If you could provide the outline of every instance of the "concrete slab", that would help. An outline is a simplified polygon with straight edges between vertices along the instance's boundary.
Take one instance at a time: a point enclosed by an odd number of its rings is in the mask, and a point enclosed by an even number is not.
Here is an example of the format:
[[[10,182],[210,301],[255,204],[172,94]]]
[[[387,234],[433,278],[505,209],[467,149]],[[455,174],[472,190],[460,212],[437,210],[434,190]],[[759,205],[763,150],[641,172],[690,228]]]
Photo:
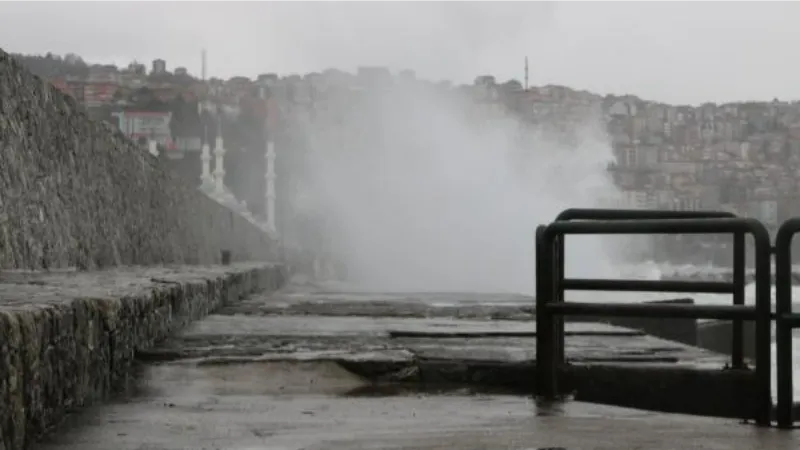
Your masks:
[[[425,306],[428,312],[442,308],[436,301],[461,294],[435,293],[431,294],[375,293],[339,287],[299,286],[295,282],[271,296],[254,296],[241,303],[225,308],[156,349],[138,354],[142,359],[152,361],[192,360],[202,364],[223,364],[252,361],[333,361],[353,372],[375,381],[401,381],[417,384],[450,383],[502,387],[518,393],[529,393],[535,376],[535,322],[531,319],[499,320],[491,314],[499,297],[488,294],[472,294],[472,306],[489,313],[467,319],[463,317],[415,317],[404,315],[408,299]],[[626,406],[647,407],[662,411],[717,415],[729,417],[749,417],[746,399],[752,389],[752,373],[723,371],[729,357],[686,345],[645,335],[641,332],[597,323],[573,322],[567,324],[566,357],[573,364],[564,368],[562,391],[576,393],[577,398]],[[273,301],[296,305],[314,305],[319,315],[263,314]],[[371,314],[348,317],[339,308],[369,304]],[[650,387],[655,384],[661,387],[655,391]],[[609,390],[622,394],[610,395]]]
[[[191,325],[160,347],[141,354],[148,359],[209,358],[216,359],[230,357],[274,358],[279,354],[284,359],[307,359],[309,353],[345,354],[371,352],[378,362],[390,350],[403,350],[419,358],[457,361],[488,361],[502,363],[534,362],[535,358],[535,322],[496,320],[461,320],[438,318],[424,319],[384,317],[270,316],[213,315]],[[646,335],[641,332],[599,323],[566,323],[566,357],[573,362],[665,363],[722,368],[728,359],[723,355]]]
[[[536,329],[535,322],[506,321],[501,320],[485,321],[477,321],[435,318],[428,319],[383,317],[334,317],[312,316],[231,316],[214,314],[187,327],[179,336],[183,338],[220,335],[303,336],[380,336],[385,337],[414,335],[425,336],[455,337],[462,335],[477,337],[505,336],[512,335],[534,337]],[[566,334],[572,336],[643,336],[642,332],[599,323],[566,323],[565,328]]]
[[[222,315],[277,316],[375,317],[416,318],[440,318],[470,320],[505,320],[529,322],[535,322],[535,302],[533,297],[513,294],[469,293],[422,293],[370,292],[340,283],[328,283],[300,285],[296,282],[273,296],[256,296],[216,312]],[[642,318],[600,318],[570,316],[567,322],[601,322],[625,328],[642,330],[651,335],[691,345],[697,345],[697,325],[694,319],[674,319],[667,321]],[[693,299],[655,298],[650,297],[649,302],[692,303]]]
[[[301,288],[294,286],[273,296],[255,296],[240,303],[221,310],[218,314],[277,315],[305,315],[378,317],[382,316],[427,318],[436,317],[475,319],[498,319],[529,320],[533,318],[534,299],[528,296],[511,294],[437,293],[401,293],[363,292],[355,290],[341,291],[333,291],[331,286],[323,286],[329,290],[312,291],[309,287]]]
[[[666,414],[573,402],[538,406],[528,398],[460,390],[435,393],[406,392],[387,396],[382,389],[364,390],[365,382],[336,366],[318,362],[299,364],[274,363],[206,367],[183,364],[172,364],[149,367],[144,374],[146,380],[136,397],[90,410],[76,416],[49,440],[34,446],[32,450],[146,450],[365,449],[474,449],[499,448],[517,450],[560,448],[574,450],[636,448],[652,450],[684,448],[693,449],[794,449],[800,447],[800,434],[791,431],[761,430],[729,420]]]
[[[722,367],[726,358],[716,354],[696,348],[661,340],[650,336],[622,335],[597,335],[595,336],[579,336],[565,339],[565,354],[568,361],[575,363],[606,362],[625,363],[664,363],[677,366],[682,365],[700,367]],[[457,338],[444,340],[432,338],[404,338],[392,340],[398,345],[409,350],[418,357],[445,360],[517,362],[533,362],[536,358],[535,339],[495,338]]]

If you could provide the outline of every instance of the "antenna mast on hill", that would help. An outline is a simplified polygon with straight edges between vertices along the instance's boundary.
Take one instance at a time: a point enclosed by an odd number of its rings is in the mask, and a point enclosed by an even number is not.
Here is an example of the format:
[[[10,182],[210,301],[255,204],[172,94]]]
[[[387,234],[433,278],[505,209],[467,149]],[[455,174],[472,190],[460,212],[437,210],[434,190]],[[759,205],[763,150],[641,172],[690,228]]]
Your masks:
[[[201,53],[201,71],[202,81],[205,82],[206,80],[206,66],[207,68],[206,61],[206,51],[204,48]]]
[[[528,90],[529,72],[528,58],[526,55],[524,65],[524,90],[526,91]]]

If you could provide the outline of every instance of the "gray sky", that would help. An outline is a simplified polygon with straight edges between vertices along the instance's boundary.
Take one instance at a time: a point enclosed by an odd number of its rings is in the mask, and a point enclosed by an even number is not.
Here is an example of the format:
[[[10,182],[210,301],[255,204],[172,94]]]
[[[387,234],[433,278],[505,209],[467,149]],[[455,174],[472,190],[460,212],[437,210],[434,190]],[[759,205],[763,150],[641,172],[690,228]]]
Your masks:
[[[8,51],[32,53],[74,52],[91,61],[126,63],[132,59],[149,62],[158,56],[167,60],[169,68],[182,65],[199,74],[201,48],[208,49],[210,75],[227,77],[238,74],[250,76],[265,72],[300,73],[334,67],[350,70],[359,65],[385,65],[395,69],[410,68],[426,78],[471,81],[478,74],[492,73],[500,80],[523,77],[523,57],[530,57],[531,85],[554,83],[601,93],[631,93],[644,98],[675,103],[698,103],[709,101],[800,99],[800,55],[795,51],[800,41],[800,2],[469,2],[227,2],[0,2],[0,47]]]

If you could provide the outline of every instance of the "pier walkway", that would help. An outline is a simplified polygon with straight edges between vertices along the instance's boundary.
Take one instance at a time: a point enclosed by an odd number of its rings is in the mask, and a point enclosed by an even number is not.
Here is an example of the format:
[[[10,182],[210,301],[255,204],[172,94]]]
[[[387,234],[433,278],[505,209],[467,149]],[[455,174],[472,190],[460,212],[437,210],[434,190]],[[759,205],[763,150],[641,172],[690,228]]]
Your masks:
[[[536,347],[530,298],[514,295],[370,293],[339,284],[317,284],[294,281],[277,292],[251,295],[242,301],[231,303],[189,326],[157,348],[141,353],[141,381],[127,397],[78,413],[35,450],[106,450],[111,445],[119,450],[226,449],[482,449],[486,448],[643,449],[787,449],[800,447],[800,434],[741,425],[740,420],[673,414],[570,400],[547,405],[537,404],[524,392],[529,388]],[[624,371],[626,367],[687,367],[716,371],[728,360],[722,355],[649,336],[637,331],[603,324],[575,323],[567,325],[567,355],[572,362],[593,367],[606,365]]]

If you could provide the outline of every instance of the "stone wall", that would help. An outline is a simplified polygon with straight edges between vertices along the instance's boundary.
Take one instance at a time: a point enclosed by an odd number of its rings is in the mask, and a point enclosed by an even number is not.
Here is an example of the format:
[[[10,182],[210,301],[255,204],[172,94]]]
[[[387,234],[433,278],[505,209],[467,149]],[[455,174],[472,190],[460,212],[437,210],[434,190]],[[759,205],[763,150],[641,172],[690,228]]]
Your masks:
[[[0,450],[22,450],[30,447],[31,443],[62,421],[66,414],[80,407],[103,399],[115,391],[129,386],[133,380],[132,362],[138,351],[146,349],[172,332],[218,307],[255,291],[275,289],[285,281],[286,273],[281,266],[260,263],[242,263],[229,266],[201,266],[162,268],[132,268],[80,273],[62,271],[46,273],[7,271],[0,274],[0,409]]]
[[[136,146],[110,125],[90,120],[77,102],[30,73],[0,49],[0,269],[16,268],[41,269],[72,267],[90,269],[124,265],[147,265],[165,263],[213,263],[219,261],[221,250],[232,250],[233,261],[250,259],[265,260],[274,259],[275,245],[259,228],[232,211],[210,199],[162,166],[156,158]]]

